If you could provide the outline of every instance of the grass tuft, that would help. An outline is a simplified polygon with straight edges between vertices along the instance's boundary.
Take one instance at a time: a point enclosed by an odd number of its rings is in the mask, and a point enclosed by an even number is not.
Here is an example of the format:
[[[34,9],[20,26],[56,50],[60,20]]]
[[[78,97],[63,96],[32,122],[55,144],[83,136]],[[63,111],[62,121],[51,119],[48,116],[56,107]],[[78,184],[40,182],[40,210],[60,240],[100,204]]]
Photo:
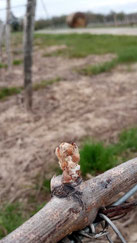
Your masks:
[[[128,149],[132,152],[137,152],[137,128],[133,128],[126,131],[123,131],[120,135],[119,140],[119,144],[123,145],[122,146],[122,150],[124,151]]]
[[[49,179],[45,179],[43,183],[43,188],[46,192],[50,192],[50,180]]]
[[[19,94],[22,90],[22,88],[20,87],[8,87],[10,88],[6,87],[2,87],[1,89],[0,87],[0,99],[3,99],[9,96],[16,95],[14,94]]]
[[[89,64],[88,66],[83,68],[84,69],[80,69],[77,71],[81,74],[88,75],[88,76],[95,75],[105,72],[107,72],[111,70],[117,65],[117,59],[113,59],[113,60],[109,62],[105,62],[100,64],[90,66]]]
[[[3,68],[7,68],[7,64],[4,64],[0,63],[0,69]]]
[[[43,80],[39,83],[34,84],[33,86],[33,90],[36,91],[40,89],[42,89],[48,86],[49,85],[51,85],[55,83],[60,81],[61,79],[58,77],[56,77],[56,78],[48,80]]]
[[[14,203],[16,204],[5,205],[4,207],[0,208],[0,238],[4,237],[6,235],[11,232],[19,226],[26,220],[23,216],[21,207],[19,203]]]
[[[85,175],[89,173],[93,174],[103,172],[115,166],[119,163],[124,162],[124,161],[132,158],[137,151],[137,128],[133,128],[122,132],[119,137],[119,141],[117,143],[108,145],[104,145],[103,143],[99,142],[89,141],[84,143],[80,151],[81,160],[80,161],[82,174]]]
[[[105,146],[100,142],[86,142],[80,151],[80,160],[81,170],[84,176],[87,173],[91,173],[93,174],[103,172],[111,168],[115,165],[116,165],[116,158],[114,154],[113,147]]]
[[[13,62],[13,65],[17,66],[22,64],[23,60],[19,59],[15,59]]]
[[[3,99],[9,96],[15,95],[21,93],[22,89],[23,90],[25,89],[22,87],[3,87],[1,88],[0,89],[0,99]],[[58,76],[57,78],[49,80],[44,80],[39,83],[34,84],[33,86],[33,90],[36,91],[40,89],[42,89],[48,86],[60,81],[61,80]]]

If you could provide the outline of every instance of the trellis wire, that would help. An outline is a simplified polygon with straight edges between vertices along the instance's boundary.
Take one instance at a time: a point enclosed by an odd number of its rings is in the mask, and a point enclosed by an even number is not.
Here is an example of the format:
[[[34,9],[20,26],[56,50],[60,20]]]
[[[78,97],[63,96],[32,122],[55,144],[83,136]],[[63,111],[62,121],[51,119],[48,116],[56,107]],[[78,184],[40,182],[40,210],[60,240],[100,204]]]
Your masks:
[[[10,9],[20,8],[28,6],[25,4],[21,4],[23,5],[17,5],[13,6],[12,5]],[[8,9],[9,8],[0,8],[0,11],[4,11]]]
[[[134,187],[129,190],[126,194],[123,195],[125,196],[123,196],[114,203],[113,202],[113,206],[117,206],[123,203],[127,200],[133,195],[137,192],[137,185],[134,186]]]

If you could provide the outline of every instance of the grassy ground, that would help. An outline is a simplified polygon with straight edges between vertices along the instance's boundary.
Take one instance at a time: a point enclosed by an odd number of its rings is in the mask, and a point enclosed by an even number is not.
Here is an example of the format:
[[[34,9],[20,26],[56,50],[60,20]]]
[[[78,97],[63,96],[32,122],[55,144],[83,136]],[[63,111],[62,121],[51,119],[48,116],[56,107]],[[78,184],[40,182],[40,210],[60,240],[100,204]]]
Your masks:
[[[69,57],[77,57],[75,58],[81,57],[85,57],[92,54],[100,54],[113,53],[117,55],[120,63],[131,62],[136,62],[137,60],[137,40],[136,36],[124,36],[102,35],[80,34],[55,35],[37,34],[35,34],[35,44],[36,44],[42,47],[46,46],[57,45],[61,45],[65,44],[68,48],[66,49],[60,50],[53,53],[50,55],[61,55]]]
[[[133,129],[128,130],[121,133],[119,137],[119,141],[118,142],[114,144],[104,145],[103,143],[94,141],[95,140],[91,140],[84,142],[84,143],[81,150],[80,149],[81,165],[81,170],[83,175],[85,175],[88,173],[94,174],[103,172],[111,168],[132,157],[136,157],[133,155],[137,150],[137,128],[133,128]]]
[[[1,87],[0,90],[0,100],[5,99],[7,97],[21,93],[24,89],[23,87]],[[33,85],[33,90],[36,91],[40,89],[42,89],[48,86],[60,81],[61,79],[58,77],[54,78],[56,79],[43,80],[40,82]]]
[[[95,75],[100,73],[109,71],[117,65],[123,63],[127,64],[135,62],[137,62],[137,38],[134,36],[124,36],[102,35],[80,34],[58,35],[35,34],[35,44],[40,46],[42,49],[44,46],[59,45],[64,45],[64,43],[67,47],[66,49],[58,50],[54,52],[50,53],[45,53],[45,56],[57,56],[59,55],[64,56],[70,58],[78,58],[85,57],[92,54],[97,54],[99,55],[108,53],[112,53],[116,54],[117,58],[109,62],[105,62],[105,63],[92,66],[90,64],[77,71],[85,75],[90,75],[94,74]]]
[[[112,144],[106,145],[100,142],[89,140],[82,143],[80,152],[81,158],[80,162],[82,174],[85,178],[87,173],[90,174],[95,175],[101,172],[103,172],[117,165],[118,164],[135,156],[135,152],[137,151],[137,127],[129,130],[125,131],[120,134],[118,142],[116,144]],[[39,204],[36,199],[31,197],[27,205],[27,209],[20,203],[14,203],[7,205],[3,206],[0,210],[0,239],[12,231],[20,225],[26,220],[33,215],[42,208],[45,204],[45,195]],[[41,194],[49,194],[50,190],[50,180],[44,179],[43,183],[41,187]]]
[[[114,59],[111,61],[100,64],[94,65],[90,65],[83,67],[85,68],[77,69],[77,71],[81,74],[90,76],[92,75],[96,75],[103,72],[107,72],[114,68],[118,63],[118,60],[116,59]]]
[[[35,34],[35,44],[42,48],[45,47],[55,45],[66,45],[67,47],[66,49],[58,50],[54,52],[46,54],[44,55],[52,56],[56,56],[61,55],[70,58],[74,57],[76,58],[85,57],[92,54],[100,54],[98,55],[109,53],[113,53],[118,56],[111,61],[100,64],[94,65],[88,65],[76,70],[81,74],[86,75],[96,75],[100,73],[109,71],[119,64],[124,63],[131,64],[129,63],[137,62],[137,40],[136,36],[124,36],[102,35],[80,34],[53,35],[45,34]],[[22,89],[22,87],[19,88],[13,87],[9,88],[5,87],[0,88],[0,100],[8,96],[14,95],[20,93]],[[22,33],[14,33],[12,37],[12,42],[13,46],[15,46],[22,42]],[[40,83],[35,85],[34,90],[41,88],[43,88],[47,85],[51,84],[58,80],[59,78],[55,80],[45,80]],[[16,59],[13,61],[13,65],[18,65],[22,64],[23,60],[21,59]],[[7,68],[7,65],[3,63],[0,63],[0,68]],[[13,48],[13,52],[15,51]]]

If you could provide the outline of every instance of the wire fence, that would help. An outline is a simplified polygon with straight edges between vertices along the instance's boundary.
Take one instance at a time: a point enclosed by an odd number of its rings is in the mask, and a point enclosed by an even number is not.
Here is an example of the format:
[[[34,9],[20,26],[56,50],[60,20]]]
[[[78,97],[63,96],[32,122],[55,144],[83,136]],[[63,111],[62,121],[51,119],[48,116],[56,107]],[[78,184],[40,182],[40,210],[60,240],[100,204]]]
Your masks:
[[[28,4],[24,4],[20,5],[16,5],[11,7],[10,6],[10,10],[17,8],[20,8],[28,6],[26,5]],[[0,11],[5,11],[9,9],[9,8],[5,7],[7,8],[0,8]]]

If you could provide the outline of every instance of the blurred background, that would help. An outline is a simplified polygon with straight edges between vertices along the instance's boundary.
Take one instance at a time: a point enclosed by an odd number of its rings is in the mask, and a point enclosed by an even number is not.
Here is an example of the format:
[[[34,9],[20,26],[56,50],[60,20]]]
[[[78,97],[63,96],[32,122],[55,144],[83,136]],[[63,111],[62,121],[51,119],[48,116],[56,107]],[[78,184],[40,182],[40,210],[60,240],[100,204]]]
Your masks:
[[[95,4],[89,0],[66,1],[62,0],[0,0],[0,239],[12,231],[34,214],[47,203],[50,198],[50,178],[61,173],[54,152],[56,147],[62,142],[76,142],[80,149],[81,160],[80,162],[82,175],[85,180],[93,177],[125,161],[137,156],[137,2],[133,0],[117,0],[113,1],[103,0],[97,0]],[[137,242],[136,222],[137,212],[134,211],[116,223],[128,242]],[[113,236],[114,243],[119,241]],[[127,221],[130,217],[132,222]],[[133,195],[135,200],[137,195]]]
[[[137,17],[137,3],[133,0],[129,2],[128,0],[113,1],[101,0],[95,1],[97,2],[92,4],[90,0],[82,1],[84,0],[76,1],[71,1],[67,4],[60,0],[54,0],[52,1],[48,0],[46,1],[42,0],[37,1],[36,14],[35,21],[36,19],[35,29],[52,28],[67,28],[66,18],[73,13],[81,12],[85,15],[86,21],[86,27],[117,26],[124,26],[128,25],[131,26],[136,25]],[[25,15],[26,10],[27,0],[18,1],[18,0],[11,1],[10,7],[12,28],[15,30],[20,27],[22,29],[21,24]],[[5,0],[1,0],[0,17],[1,21],[6,21],[6,8],[7,4]]]

